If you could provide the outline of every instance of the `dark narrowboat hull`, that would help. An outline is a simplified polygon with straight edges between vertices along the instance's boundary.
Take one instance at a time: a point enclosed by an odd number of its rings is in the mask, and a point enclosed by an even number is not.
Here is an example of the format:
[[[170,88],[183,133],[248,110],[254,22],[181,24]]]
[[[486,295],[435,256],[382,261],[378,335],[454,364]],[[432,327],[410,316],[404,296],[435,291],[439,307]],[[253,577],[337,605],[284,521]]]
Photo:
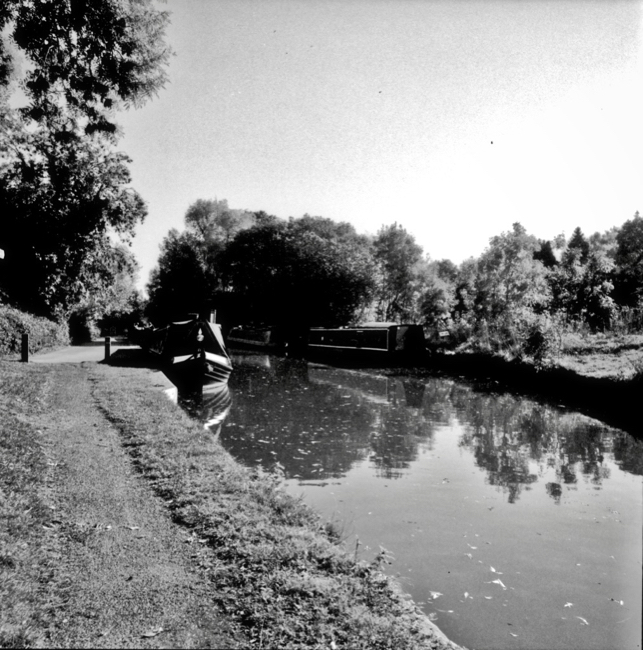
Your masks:
[[[228,334],[227,338],[227,342],[231,347],[236,348],[262,350],[271,351],[283,348],[283,341],[279,341],[274,328],[259,328],[233,327]]]
[[[424,362],[426,354],[426,346],[422,327],[418,325],[403,325],[383,323],[351,328],[310,328],[306,351],[306,356],[312,360],[329,361],[363,365],[388,366]]]
[[[194,386],[227,383],[233,368],[218,325],[204,320],[195,319],[188,321],[176,322],[151,332],[146,348],[160,360],[161,366],[170,379],[178,385]]]

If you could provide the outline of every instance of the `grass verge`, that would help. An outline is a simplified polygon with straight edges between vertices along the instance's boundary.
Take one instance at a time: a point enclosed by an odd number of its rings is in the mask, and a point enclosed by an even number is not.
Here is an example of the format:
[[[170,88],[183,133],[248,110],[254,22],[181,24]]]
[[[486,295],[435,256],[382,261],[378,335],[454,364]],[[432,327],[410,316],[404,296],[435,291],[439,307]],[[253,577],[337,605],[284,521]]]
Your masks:
[[[56,547],[46,541],[54,515],[44,498],[49,462],[40,442],[42,432],[29,423],[29,413],[39,409],[47,383],[46,373],[10,372],[17,364],[3,364],[3,371],[0,375],[0,622],[0,647],[34,647],[44,644],[43,632],[49,612],[58,605],[48,592],[47,584],[59,557]]]

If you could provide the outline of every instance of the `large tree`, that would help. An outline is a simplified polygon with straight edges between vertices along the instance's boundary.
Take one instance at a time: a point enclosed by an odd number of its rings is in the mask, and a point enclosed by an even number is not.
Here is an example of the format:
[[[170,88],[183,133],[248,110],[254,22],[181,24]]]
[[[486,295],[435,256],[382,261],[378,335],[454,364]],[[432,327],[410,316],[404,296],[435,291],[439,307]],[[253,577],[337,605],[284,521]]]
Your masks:
[[[489,245],[479,259],[476,283],[476,295],[475,304],[478,317],[490,321],[502,321],[509,322],[520,316],[520,312],[543,309],[548,300],[548,289],[544,265],[538,260],[534,259],[534,252],[541,248],[537,239],[529,234],[520,223],[514,223],[511,231],[491,238]]]
[[[415,238],[400,225],[394,223],[379,230],[374,242],[374,254],[379,270],[377,293],[377,316],[385,320],[407,320],[415,316],[416,303],[422,294],[421,277],[426,269],[423,264],[423,249],[415,242]]]
[[[168,14],[154,10],[151,0],[99,0],[90,3],[77,0],[5,0],[0,7],[0,28],[4,29],[0,50],[0,209],[3,216],[0,245],[7,255],[0,269],[0,283],[10,301],[45,315],[67,317],[73,310],[82,308],[88,292],[100,292],[106,285],[103,274],[116,266],[105,263],[99,274],[97,265],[116,237],[126,242],[133,234],[136,225],[147,213],[142,199],[130,186],[129,157],[114,150],[117,142],[115,110],[140,104],[162,87],[169,51],[162,40]],[[26,72],[21,84],[27,104],[16,110],[9,107],[8,99],[17,77],[17,53],[24,58]]]
[[[622,304],[633,306],[641,305],[643,301],[643,219],[637,211],[632,219],[625,222],[616,235],[617,247],[615,260],[618,268],[617,293],[619,300]]]
[[[115,152],[94,136],[62,142],[38,131],[21,148],[19,161],[4,168],[0,174],[0,209],[3,215],[0,243],[6,257],[0,270],[2,285],[13,302],[39,313],[50,315],[66,315],[77,305],[87,291],[98,290],[103,285],[100,276],[95,279],[85,271],[109,244],[111,232],[126,239],[132,235],[135,224],[144,218],[146,210],[143,200],[129,185],[128,156]]]
[[[213,294],[215,287],[213,277],[207,273],[199,240],[192,232],[180,232],[173,228],[164,239],[161,248],[161,254],[156,267],[152,272],[148,288],[149,299],[146,311],[149,318],[157,325],[162,325],[174,319],[183,317],[189,312],[200,312],[204,307],[206,302]]]
[[[342,325],[350,322],[371,299],[373,266],[368,238],[357,234],[352,226],[346,223],[337,224],[329,219],[307,216],[287,221],[268,221],[239,233],[220,257],[221,272],[226,280],[227,288],[243,298],[250,318],[274,324],[321,325]]]
[[[603,235],[596,234],[592,236],[586,248],[582,243],[585,239],[577,228],[575,234],[564,251],[559,264],[548,271],[548,279],[551,290],[551,311],[559,315],[568,323],[585,323],[593,329],[602,329],[609,327],[616,310],[616,306],[612,295],[614,287],[614,275],[613,244],[614,234],[610,230]]]

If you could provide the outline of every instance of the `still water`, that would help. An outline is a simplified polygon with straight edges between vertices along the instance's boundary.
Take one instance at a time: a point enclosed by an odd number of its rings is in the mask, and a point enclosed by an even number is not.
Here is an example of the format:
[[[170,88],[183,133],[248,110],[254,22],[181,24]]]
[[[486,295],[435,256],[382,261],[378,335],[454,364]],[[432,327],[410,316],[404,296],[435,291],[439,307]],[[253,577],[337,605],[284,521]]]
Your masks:
[[[442,378],[387,378],[276,357],[236,354],[228,393],[205,399],[197,416],[219,434],[222,445],[242,463],[281,472],[287,491],[302,498],[341,529],[348,548],[367,561],[384,547],[392,560],[388,570],[449,638],[472,649],[587,650],[641,648],[642,499],[643,445],[630,435],[573,412],[509,395],[475,391],[468,383]]]

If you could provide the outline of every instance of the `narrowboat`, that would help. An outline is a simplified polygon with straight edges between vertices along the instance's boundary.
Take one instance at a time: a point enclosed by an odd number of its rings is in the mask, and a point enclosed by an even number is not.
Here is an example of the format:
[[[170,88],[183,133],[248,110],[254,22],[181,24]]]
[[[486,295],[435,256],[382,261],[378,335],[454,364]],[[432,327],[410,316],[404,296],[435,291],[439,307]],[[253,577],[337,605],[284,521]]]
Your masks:
[[[276,350],[283,347],[283,340],[278,335],[275,329],[270,327],[260,327],[236,326],[231,329],[227,337],[227,343],[232,347],[267,350]]]
[[[427,350],[423,330],[421,325],[378,322],[365,324],[358,326],[332,329],[322,328],[310,328],[307,346],[308,355],[319,358],[326,356],[341,357],[348,360],[381,363],[405,363],[423,356]]]
[[[200,318],[193,318],[188,320],[173,322],[164,327],[155,329],[149,333],[146,347],[148,351],[160,358],[163,369],[175,383],[200,386],[226,383],[232,371],[232,364],[223,339],[220,324]]]

